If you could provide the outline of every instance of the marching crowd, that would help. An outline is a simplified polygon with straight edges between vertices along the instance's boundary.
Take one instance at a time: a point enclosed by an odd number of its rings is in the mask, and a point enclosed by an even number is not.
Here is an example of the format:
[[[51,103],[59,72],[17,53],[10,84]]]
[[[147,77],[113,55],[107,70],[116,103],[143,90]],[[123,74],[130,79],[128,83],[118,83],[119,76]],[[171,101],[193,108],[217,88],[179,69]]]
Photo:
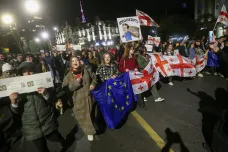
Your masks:
[[[142,71],[148,64],[151,58],[148,53],[144,42],[131,42],[126,44],[122,44],[118,47],[113,47],[107,48],[103,46],[93,47],[81,50],[81,51],[69,49],[62,51],[55,50],[52,52],[46,51],[42,53],[13,54],[9,53],[0,53],[0,79],[36,74],[50,71],[54,81],[54,88],[37,88],[37,92],[21,94],[14,92],[8,97],[0,98],[0,152],[8,152],[10,148],[18,139],[23,139],[27,146],[28,151],[35,150],[42,152],[48,151],[46,139],[54,142],[64,148],[65,140],[58,131],[58,125],[56,113],[56,109],[61,109],[67,104],[71,106],[73,111],[74,116],[77,122],[87,136],[89,141],[93,140],[97,130],[94,124],[91,113],[94,100],[89,91],[94,89],[98,83],[101,83],[109,79],[114,79],[122,73],[132,71]],[[166,42],[162,43],[158,46],[154,46],[154,52],[169,56],[173,55],[174,50],[178,50],[180,55],[192,59],[196,56],[202,56],[208,50],[208,66],[203,72],[214,75],[219,75],[228,79],[228,42],[227,37],[223,36],[210,43],[205,39],[184,41],[179,43]],[[159,94],[156,85],[152,85],[151,91],[155,102],[160,102],[165,100]],[[141,99],[138,103],[139,107],[145,108],[146,95],[143,92],[140,96]],[[167,77],[168,84],[173,86],[173,77]],[[203,77],[202,72],[197,74],[198,77]],[[183,78],[184,82],[187,79]]]

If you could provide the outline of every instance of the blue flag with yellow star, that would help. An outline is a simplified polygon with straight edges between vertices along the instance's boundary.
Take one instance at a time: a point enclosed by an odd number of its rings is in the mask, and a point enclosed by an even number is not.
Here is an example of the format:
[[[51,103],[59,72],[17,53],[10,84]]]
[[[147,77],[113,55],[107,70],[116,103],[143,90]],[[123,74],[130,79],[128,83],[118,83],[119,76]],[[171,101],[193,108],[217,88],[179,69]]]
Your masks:
[[[98,104],[101,111],[108,127],[109,128],[115,128],[121,121],[127,112],[132,109],[136,100],[132,87],[128,73],[125,73],[113,79],[110,79],[106,81],[99,85],[92,91],[91,92],[95,99]]]

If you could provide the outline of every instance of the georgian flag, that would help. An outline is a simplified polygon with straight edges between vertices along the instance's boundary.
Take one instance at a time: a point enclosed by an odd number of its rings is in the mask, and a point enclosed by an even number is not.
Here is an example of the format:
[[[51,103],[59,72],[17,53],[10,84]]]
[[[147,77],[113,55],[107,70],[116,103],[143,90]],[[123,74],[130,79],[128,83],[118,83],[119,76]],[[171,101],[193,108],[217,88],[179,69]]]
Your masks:
[[[168,62],[171,67],[173,72],[173,76],[186,77],[192,77],[196,75],[196,70],[195,68],[191,63],[189,59],[182,56],[178,54],[179,55],[173,56],[163,56]]]
[[[226,8],[223,4],[221,11],[219,15],[216,23],[220,22],[221,23],[222,23],[227,26],[228,26],[228,15],[226,9]]]
[[[196,71],[197,73],[201,71],[206,67],[207,63],[208,56],[208,52],[207,52],[202,56],[194,56],[196,57],[192,60],[189,59],[189,61],[196,69]]]
[[[159,80],[159,74],[158,72],[153,65],[152,61],[149,62],[149,63],[142,72],[138,72],[130,71],[129,73],[130,79],[132,86],[134,94],[140,94],[148,90],[152,85],[156,84]]]
[[[154,45],[158,47],[160,43],[161,40],[160,37],[153,37],[149,35],[148,36],[148,44],[156,44]]]
[[[173,71],[169,63],[163,56],[164,55],[158,54],[148,54],[151,56],[153,64],[157,71],[161,73],[163,77],[166,77],[173,76]]]
[[[143,12],[138,10],[136,10],[136,16],[138,16],[140,21],[140,24],[143,26],[154,26],[159,27],[159,26],[150,16]]]

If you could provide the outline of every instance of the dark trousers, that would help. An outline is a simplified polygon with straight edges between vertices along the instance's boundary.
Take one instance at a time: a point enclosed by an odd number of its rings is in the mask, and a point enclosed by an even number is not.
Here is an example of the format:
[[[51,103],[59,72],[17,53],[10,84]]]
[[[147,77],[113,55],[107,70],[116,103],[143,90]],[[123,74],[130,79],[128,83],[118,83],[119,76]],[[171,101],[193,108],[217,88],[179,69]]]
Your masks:
[[[29,152],[49,152],[47,145],[47,143],[46,139],[57,144],[55,147],[55,149],[60,149],[59,152],[63,146],[63,142],[64,140],[60,133],[58,131],[54,131],[54,132],[50,134],[35,140],[31,141],[27,141],[26,144],[26,151]]]

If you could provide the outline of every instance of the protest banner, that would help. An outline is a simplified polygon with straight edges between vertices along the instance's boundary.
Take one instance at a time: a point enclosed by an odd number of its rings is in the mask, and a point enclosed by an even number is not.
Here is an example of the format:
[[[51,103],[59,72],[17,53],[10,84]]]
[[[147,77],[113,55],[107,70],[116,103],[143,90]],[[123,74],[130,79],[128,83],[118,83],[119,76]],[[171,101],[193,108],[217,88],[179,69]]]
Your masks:
[[[57,52],[58,51],[66,51],[66,46],[64,45],[56,45]]]
[[[142,39],[140,25],[139,18],[136,16],[132,16],[134,17],[127,17],[121,18],[117,18],[118,25],[120,36],[120,38],[123,44],[124,43],[134,41],[140,41]]]
[[[81,50],[81,45],[77,45],[71,44],[71,46],[69,46],[75,50]]]
[[[14,92],[18,92],[20,94],[24,93],[28,93],[36,91],[39,87],[49,88],[54,86],[53,84],[53,80],[51,74],[51,72],[47,72],[45,73],[37,74],[25,76],[16,77],[3,79],[0,80],[0,97],[4,97],[8,96]]]
[[[160,43],[161,40],[160,37],[153,37],[149,35],[148,36],[148,44],[152,44],[150,45],[156,44],[154,45],[158,47]]]

